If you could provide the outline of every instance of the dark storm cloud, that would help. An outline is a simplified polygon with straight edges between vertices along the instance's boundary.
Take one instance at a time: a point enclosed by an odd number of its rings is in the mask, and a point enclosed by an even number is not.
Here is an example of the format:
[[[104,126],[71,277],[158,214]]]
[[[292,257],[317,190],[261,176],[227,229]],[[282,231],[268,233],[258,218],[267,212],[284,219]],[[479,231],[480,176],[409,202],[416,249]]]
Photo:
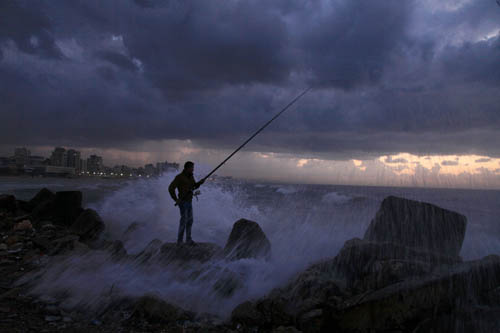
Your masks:
[[[24,52],[49,57],[60,57],[60,53],[54,42],[54,40],[50,32],[51,26],[49,18],[35,9],[31,7],[29,3],[22,4],[12,0],[5,0],[0,2],[0,45],[4,44],[9,41],[14,42],[18,48]]]
[[[498,145],[500,121],[498,85],[500,80],[500,37],[476,38],[499,28],[500,11],[494,3],[472,1],[459,10],[435,14],[413,1],[232,1],[132,1],[53,1],[49,2],[5,1],[0,4],[0,138],[4,144],[37,144],[116,147],[148,140],[191,139],[197,144],[212,148],[229,148],[242,141],[310,83],[316,88],[253,142],[248,149],[342,157],[410,152],[420,154],[453,153],[479,153],[500,156]],[[450,40],[460,33],[467,42]]]
[[[394,52],[398,49],[406,38],[406,34],[412,1],[406,1],[390,0],[381,2],[356,0],[354,1],[335,2],[330,8],[321,8],[311,14],[314,18],[305,24],[306,28],[300,35],[299,44],[306,68],[312,72],[313,76],[311,80],[315,85],[346,88],[347,89],[355,87],[360,84],[371,84],[379,81]]]
[[[114,52],[108,51],[102,51],[97,53],[97,57],[101,58],[123,69],[132,71],[137,69],[137,67],[130,58],[122,54]]]

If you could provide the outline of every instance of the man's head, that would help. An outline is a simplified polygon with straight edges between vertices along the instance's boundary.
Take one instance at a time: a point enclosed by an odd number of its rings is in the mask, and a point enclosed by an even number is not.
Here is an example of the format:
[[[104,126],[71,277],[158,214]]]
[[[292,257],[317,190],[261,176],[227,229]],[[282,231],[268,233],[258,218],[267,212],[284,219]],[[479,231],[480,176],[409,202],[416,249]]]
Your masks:
[[[184,172],[188,173],[189,174],[193,174],[194,170],[194,163],[190,161],[186,161],[188,162],[185,162],[184,167]]]

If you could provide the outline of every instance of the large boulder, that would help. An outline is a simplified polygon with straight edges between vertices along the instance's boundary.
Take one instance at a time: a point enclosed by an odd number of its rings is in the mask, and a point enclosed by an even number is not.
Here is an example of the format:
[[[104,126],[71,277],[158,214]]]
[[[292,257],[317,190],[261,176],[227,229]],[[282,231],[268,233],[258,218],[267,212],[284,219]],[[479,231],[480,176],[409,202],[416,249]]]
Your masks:
[[[271,253],[271,245],[265,234],[260,227],[258,223],[244,219],[240,219],[234,224],[227,242],[224,248],[224,254],[228,259],[233,260],[248,258],[269,258]]]
[[[61,191],[56,193],[53,199],[43,201],[34,208],[32,212],[34,219],[38,221],[45,220],[51,220],[56,224],[68,227],[72,225],[83,210],[82,205],[82,191]]]
[[[448,267],[461,262],[460,257],[451,257],[442,255],[438,253],[424,251],[417,248],[408,247],[400,244],[391,243],[387,242],[381,243],[370,242],[355,238],[346,242],[335,258],[324,262],[318,265],[323,267],[338,279],[344,283],[344,287],[361,291],[372,289],[378,289],[405,279],[418,277],[430,273],[437,267],[447,265]]]
[[[461,249],[465,234],[466,226],[466,218],[461,214],[441,208],[431,204],[390,196],[383,200],[380,208],[375,217],[371,222],[364,236],[364,240],[375,242],[387,242],[421,249],[425,251],[439,253],[446,256],[454,257],[458,257]]]
[[[86,242],[91,241],[97,239],[105,227],[104,223],[96,211],[92,209],[85,209],[78,217],[75,222],[71,225],[70,230],[74,233],[80,236],[80,242]]]
[[[32,199],[28,201],[26,207],[29,211],[33,211],[32,210],[43,202],[51,201],[55,199],[55,194],[51,191],[46,188],[42,188]]]
[[[415,332],[496,332],[500,331],[500,323],[497,318],[500,313],[500,304],[497,291],[500,284],[500,256],[490,256],[480,260],[459,264],[453,270],[437,272],[425,278],[408,280],[364,295],[361,299],[340,311],[334,311],[329,314],[331,325],[330,329],[343,332],[386,331]]]
[[[4,195],[0,195],[0,211],[2,210],[10,213],[14,213],[15,212],[17,208],[16,201],[15,197],[12,195],[2,194]]]

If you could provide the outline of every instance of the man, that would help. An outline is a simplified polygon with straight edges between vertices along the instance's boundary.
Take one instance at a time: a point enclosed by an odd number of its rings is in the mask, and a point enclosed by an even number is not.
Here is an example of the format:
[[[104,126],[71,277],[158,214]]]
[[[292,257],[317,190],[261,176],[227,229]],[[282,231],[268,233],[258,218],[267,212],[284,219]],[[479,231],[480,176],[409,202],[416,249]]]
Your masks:
[[[184,236],[184,231],[186,231],[186,244],[193,245],[195,244],[191,237],[191,229],[193,222],[192,201],[193,195],[193,191],[201,186],[204,181],[196,182],[193,175],[194,169],[194,163],[188,160],[184,165],[183,171],[176,176],[169,186],[168,190],[172,198],[179,207],[181,216],[179,225],[177,241],[178,245],[182,244]],[[179,192],[177,197],[176,188]]]

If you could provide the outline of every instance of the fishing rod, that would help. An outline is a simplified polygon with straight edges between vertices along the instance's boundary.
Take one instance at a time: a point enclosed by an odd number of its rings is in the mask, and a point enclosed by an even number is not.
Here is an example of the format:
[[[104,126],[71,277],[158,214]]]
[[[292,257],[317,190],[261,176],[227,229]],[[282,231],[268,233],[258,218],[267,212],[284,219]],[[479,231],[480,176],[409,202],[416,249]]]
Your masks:
[[[251,136],[242,144],[225,159],[222,162],[200,181],[197,183],[203,183],[207,179],[221,167],[233,156],[240,150],[249,142],[263,130],[273,121],[277,118],[289,108],[296,102],[312,88],[310,86],[297,96],[290,102],[279,112],[273,117],[268,121]],[[177,201],[179,202],[187,195],[193,190],[187,193],[181,198]],[[177,206],[177,202],[175,205]]]

